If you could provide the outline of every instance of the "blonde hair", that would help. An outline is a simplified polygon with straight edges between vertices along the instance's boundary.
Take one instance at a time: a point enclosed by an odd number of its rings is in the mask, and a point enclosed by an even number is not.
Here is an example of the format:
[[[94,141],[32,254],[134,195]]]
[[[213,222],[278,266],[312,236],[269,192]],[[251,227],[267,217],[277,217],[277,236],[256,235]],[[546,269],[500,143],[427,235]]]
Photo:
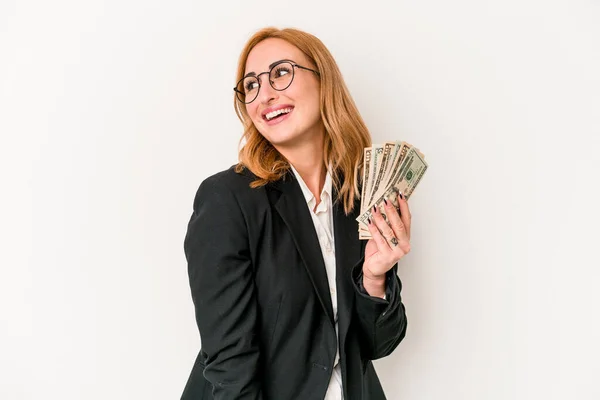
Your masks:
[[[244,77],[246,61],[251,50],[260,42],[269,38],[277,38],[282,39],[295,46],[305,54],[319,72],[320,86],[320,105],[322,121],[325,129],[324,150],[324,164],[332,167],[332,183],[337,192],[334,202],[342,201],[346,215],[353,211],[355,199],[360,197],[359,184],[361,186],[363,149],[372,145],[370,134],[345,84],[341,73],[331,53],[318,38],[308,33],[292,28],[280,29],[268,27],[257,31],[248,41],[240,54],[235,83]],[[240,143],[246,138],[246,142],[239,152],[239,161],[235,169],[239,174],[246,167],[258,177],[249,186],[255,188],[280,179],[291,169],[289,163],[256,128],[246,110],[245,105],[237,100],[234,93],[234,107],[237,115],[245,128]]]

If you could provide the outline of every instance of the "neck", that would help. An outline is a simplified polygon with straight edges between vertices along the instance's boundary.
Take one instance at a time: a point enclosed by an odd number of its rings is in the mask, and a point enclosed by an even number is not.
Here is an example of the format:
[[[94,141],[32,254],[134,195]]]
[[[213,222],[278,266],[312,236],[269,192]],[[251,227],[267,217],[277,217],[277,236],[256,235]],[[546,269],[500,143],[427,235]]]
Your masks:
[[[313,136],[314,140],[307,140],[300,143],[296,143],[293,147],[276,148],[295,168],[317,200],[317,205],[320,201],[320,195],[324,185],[327,171],[326,167],[323,160],[323,143],[324,133]]]

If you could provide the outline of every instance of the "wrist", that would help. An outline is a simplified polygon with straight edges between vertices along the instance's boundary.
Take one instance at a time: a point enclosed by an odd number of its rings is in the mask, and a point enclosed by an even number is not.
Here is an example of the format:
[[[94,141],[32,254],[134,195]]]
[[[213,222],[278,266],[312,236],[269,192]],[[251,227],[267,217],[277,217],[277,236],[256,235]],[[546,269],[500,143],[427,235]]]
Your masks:
[[[365,290],[370,296],[382,298],[385,296],[385,275],[381,277],[375,277],[371,278],[363,274],[362,280],[364,281],[362,283]]]

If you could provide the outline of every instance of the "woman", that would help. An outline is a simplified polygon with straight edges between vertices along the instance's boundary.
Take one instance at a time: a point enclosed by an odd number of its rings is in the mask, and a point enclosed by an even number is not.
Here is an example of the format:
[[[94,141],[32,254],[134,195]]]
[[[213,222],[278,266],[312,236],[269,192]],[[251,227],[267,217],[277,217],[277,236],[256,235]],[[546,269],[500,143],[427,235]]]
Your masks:
[[[386,399],[371,361],[389,355],[404,337],[407,324],[396,263],[410,250],[410,214],[407,202],[399,195],[400,214],[391,203],[386,206],[389,225],[377,211],[368,227],[374,239],[359,241],[356,220],[361,205],[358,199],[363,148],[371,145],[370,135],[351,98],[334,59],[319,39],[300,30],[267,28],[256,33],[246,45],[239,59],[234,107],[245,128],[239,163],[204,180],[197,191],[184,245],[192,294],[202,346],[182,396],[182,400],[219,399],[307,400],[314,399]]]

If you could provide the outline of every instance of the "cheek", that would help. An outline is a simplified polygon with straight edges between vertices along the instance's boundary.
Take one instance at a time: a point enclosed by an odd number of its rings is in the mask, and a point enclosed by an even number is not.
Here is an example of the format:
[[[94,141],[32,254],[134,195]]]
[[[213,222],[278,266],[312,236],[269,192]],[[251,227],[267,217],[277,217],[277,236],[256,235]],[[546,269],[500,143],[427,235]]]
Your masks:
[[[309,111],[311,117],[316,118],[320,118],[321,112],[319,93],[317,92],[313,92],[308,98],[307,96],[307,101],[310,105],[308,108],[308,113]]]
[[[303,87],[298,89],[302,89],[301,91],[299,90],[297,94],[295,94],[297,99],[302,99],[302,102],[307,105],[307,110],[310,110],[311,114],[315,112],[315,110],[319,111],[320,107],[319,89],[311,85],[307,85]]]
[[[260,118],[260,116],[257,116],[257,105],[253,102],[246,106],[246,111],[247,113],[250,117],[252,121],[256,124]]]

